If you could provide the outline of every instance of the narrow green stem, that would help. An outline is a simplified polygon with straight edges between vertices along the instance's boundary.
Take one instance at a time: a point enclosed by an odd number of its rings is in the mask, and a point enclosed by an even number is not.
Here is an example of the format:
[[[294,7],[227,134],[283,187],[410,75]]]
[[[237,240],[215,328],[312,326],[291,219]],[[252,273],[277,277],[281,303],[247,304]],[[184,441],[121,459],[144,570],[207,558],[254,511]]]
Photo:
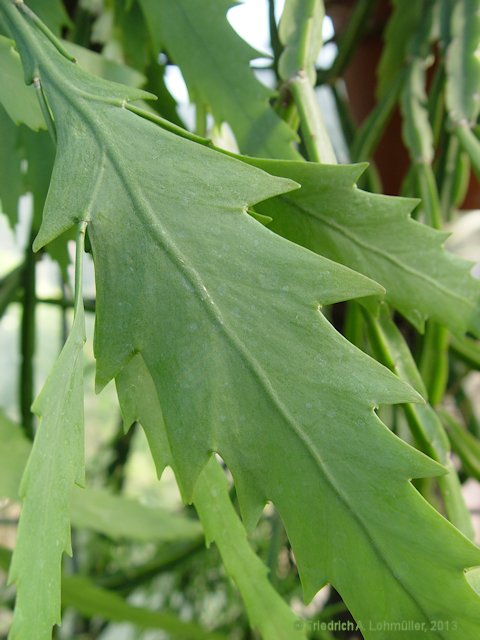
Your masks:
[[[462,416],[463,420],[467,427],[467,430],[480,440],[480,420],[477,418],[475,404],[471,396],[465,390],[461,385],[456,391],[454,395],[455,403]]]
[[[90,48],[92,27],[91,14],[88,10],[81,6],[77,2],[73,18],[73,22],[66,37],[70,41],[80,45],[86,48]]]
[[[280,91],[282,96],[286,97],[293,96],[300,123],[303,140],[308,157],[310,161],[332,164],[336,164],[337,160],[329,137],[327,132],[314,87],[315,81],[315,71],[314,66],[315,52],[321,48],[321,27],[325,12],[322,0],[305,0],[301,5],[302,16],[300,26],[298,20],[298,16],[288,15],[286,19],[294,21],[291,26],[296,35],[292,41],[288,41],[288,36],[283,43],[286,48],[283,55],[292,54],[284,69],[280,59],[280,73],[284,83]],[[284,115],[290,115],[288,111],[284,108]],[[282,37],[282,22],[279,29]]]
[[[274,56],[274,60],[273,67],[277,78],[279,77],[278,72],[278,62],[283,49],[282,45],[280,41],[278,31],[278,27],[276,22],[275,11],[275,4],[274,0],[268,0],[268,13],[269,27],[270,43]]]
[[[33,82],[36,93],[40,107],[50,135],[54,144],[56,145],[57,139],[56,129],[53,117],[47,102],[47,100],[42,88],[40,78],[37,76],[35,76]]]
[[[349,148],[352,146],[356,131],[356,127],[349,109],[349,106],[343,85],[341,82],[333,82],[330,86],[335,102],[337,112],[345,139],[345,141]]]
[[[106,469],[106,485],[115,493],[121,493],[126,479],[126,469],[134,438],[137,424],[136,421],[125,434],[123,422],[120,418],[118,423],[117,430],[109,444],[109,450],[112,454]]]
[[[177,542],[167,543],[160,548],[156,557],[149,562],[138,567],[133,567],[126,571],[119,570],[115,573],[108,575],[100,575],[97,580],[98,584],[103,587],[117,591],[123,594],[128,594],[136,588],[147,583],[162,572],[173,571],[189,563],[194,555],[206,553],[205,542],[202,536],[193,540]]]
[[[426,223],[437,230],[442,229],[442,210],[437,182],[432,165],[434,157],[434,134],[429,116],[441,117],[430,101],[430,112],[426,107],[426,74],[425,57],[431,49],[431,40],[433,31],[435,3],[430,0],[425,1],[425,11],[421,17],[417,31],[414,35],[410,48],[411,59],[406,83],[401,96],[401,104],[404,121],[404,140],[413,164],[413,170],[416,183],[414,194],[420,196]],[[426,387],[430,403],[434,406],[440,402],[444,395],[448,378],[449,365],[448,356],[448,332],[443,326],[427,321],[420,362],[420,371]],[[441,94],[441,87],[437,82],[437,101]]]
[[[461,460],[463,467],[469,475],[478,480],[480,477],[480,441],[467,431],[446,411],[440,409],[439,416],[445,426],[454,450]],[[438,479],[441,488],[440,480],[443,482],[443,490],[446,494],[446,505],[449,498],[451,501],[450,508],[455,510],[458,519],[464,523],[464,527],[458,527],[467,537],[474,538],[474,532],[469,511],[465,514],[466,508],[462,509],[462,505],[457,502],[455,498],[458,491],[457,483],[459,482],[456,474],[449,473],[448,475]]]
[[[319,106],[315,90],[310,83],[306,75],[301,74],[295,77],[290,83],[290,88],[295,100],[300,119],[301,128],[305,144],[309,158],[312,161],[330,164],[336,164],[337,160],[327,132]]]
[[[449,442],[441,423],[432,406],[417,404],[404,404],[402,406],[411,432],[419,448],[433,459],[443,465],[449,471],[444,476],[440,476],[437,480],[447,515],[451,522],[468,537],[473,538],[473,530],[470,516],[464,501],[458,476],[451,462]],[[407,373],[407,369],[400,370],[398,366],[398,358],[392,341],[399,344],[404,341],[403,337],[391,320],[389,324],[395,335],[389,336],[378,320],[365,311],[364,313],[369,333],[370,341],[376,357],[395,373],[415,388],[418,386],[417,380],[418,372],[414,366]],[[434,496],[430,495],[430,482],[425,487],[427,498],[433,500]]]
[[[312,619],[323,621],[332,619],[336,615],[346,612],[347,608],[344,602],[340,601],[341,602],[337,602],[325,605],[325,607],[317,614]]]
[[[309,50],[312,37],[315,29],[318,25],[315,22],[315,13],[317,7],[320,3],[322,12],[322,20],[325,15],[324,3],[323,0],[303,0],[303,13],[303,27],[301,32],[298,50],[298,55],[299,71],[305,71],[309,62],[310,52]]]
[[[348,65],[353,54],[357,48],[358,43],[364,34],[369,19],[379,0],[358,0],[354,5],[347,25],[341,36],[338,45],[338,53],[331,68],[326,73],[318,72],[317,79],[319,84],[334,81],[342,75]]]
[[[329,85],[333,95],[345,140],[349,150],[349,161],[353,160],[351,150],[356,134],[357,129],[350,112],[348,103],[343,86],[340,82],[336,82]],[[377,168],[373,159],[369,159],[369,163],[367,171],[361,176],[357,186],[360,188],[366,188],[369,192],[376,193],[383,193],[382,182]]]
[[[480,341],[465,336],[461,338],[453,337],[450,338],[450,346],[455,355],[460,358],[472,368],[480,370]]]
[[[392,83],[389,90],[372,111],[368,117],[362,124],[357,132],[351,148],[352,161],[359,161],[368,160],[373,154],[380,140],[384,130],[396,105],[407,74],[406,69],[403,69]]]
[[[435,445],[435,438],[433,438],[427,426],[419,414],[418,407],[412,404],[402,405],[408,424],[409,428],[419,448],[430,457],[443,465],[446,460],[439,447]]]
[[[440,202],[442,214],[442,219],[447,220],[450,212],[450,207],[453,202],[453,183],[455,175],[456,164],[458,160],[460,147],[458,139],[443,127],[441,133],[440,152],[435,159],[433,164],[437,183],[439,190]]]
[[[190,132],[158,115],[129,103],[125,104],[125,109],[126,109],[158,125],[164,129],[204,146],[214,148],[212,141],[208,139]]]
[[[32,245],[35,234],[32,228],[31,235],[25,251],[25,260],[22,274],[23,296],[21,328],[21,356],[20,379],[20,406],[23,430],[29,439],[33,439],[34,433],[34,418],[31,410],[34,394],[34,368],[35,338],[36,296],[36,257],[32,249]]]
[[[55,35],[35,13],[21,0],[12,0],[12,4],[20,10],[47,38],[60,53],[71,62],[76,62],[76,60],[66,49],[61,42]]]
[[[399,193],[400,197],[415,197],[417,187],[415,170],[415,166],[412,164],[410,164],[400,186]],[[418,216],[419,208],[416,208],[412,213],[412,216],[415,220]]]
[[[87,579],[75,576],[64,576],[62,582],[62,602],[65,606],[72,607],[87,618],[98,616],[104,619],[116,622],[130,622],[142,630],[153,629],[161,629],[169,638],[180,638],[192,640],[228,640],[226,635],[219,632],[206,630],[194,622],[184,622],[173,614],[166,612],[160,612],[132,605],[119,598],[117,594],[110,593],[87,580]]]
[[[456,135],[461,145],[469,156],[477,177],[480,177],[480,141],[472,130],[467,125],[456,125],[453,129],[454,134]]]
[[[403,406],[409,427],[420,449],[439,462],[447,469],[447,473],[436,478],[448,519],[470,539],[474,539],[474,532],[469,511],[465,503],[459,478],[450,458],[450,451],[444,448],[445,444],[438,444],[443,440],[444,432],[440,433],[441,425],[435,412],[429,407],[410,405]]]
[[[432,168],[430,164],[426,162],[419,162],[414,165],[415,175],[417,180],[419,196],[421,197],[427,224],[436,229],[440,229],[442,225],[441,212],[440,204],[437,186]]]
[[[437,181],[441,186],[440,199],[442,215],[445,220],[450,220],[452,216],[454,206],[464,195],[468,184],[470,164],[465,157],[466,162],[462,162],[459,139],[453,135],[448,135],[447,138],[445,155],[441,173],[441,178]]]
[[[404,409],[411,432],[422,450],[447,468],[449,473],[439,479],[438,483],[448,516],[452,523],[468,537],[473,538],[474,534],[470,516],[464,501],[458,477],[449,457],[448,439],[438,418],[431,407],[419,405],[405,404]],[[395,332],[393,337],[382,330],[379,321],[368,312],[364,310],[372,346],[378,359],[417,389],[422,384],[417,381],[418,373],[412,362],[408,374],[397,365],[397,354],[398,346],[403,342],[403,338],[393,322],[390,322],[390,333]],[[442,327],[438,327],[432,344],[443,359],[438,369],[431,378],[431,396],[434,401],[443,397],[448,376],[448,332]],[[440,226],[440,209],[438,201],[438,193],[431,165],[422,165],[425,170],[420,172],[419,179],[424,196],[430,207],[428,212],[433,223]],[[388,109],[392,108],[396,100],[392,103],[384,103],[383,110],[377,115],[379,126],[386,124]],[[435,354],[429,353],[429,362],[436,362]],[[403,85],[403,79],[398,84],[398,92]],[[392,341],[398,345],[396,350]],[[427,493],[428,498],[435,498]]]
[[[74,315],[77,316],[78,312],[83,312],[83,297],[82,292],[83,270],[83,264],[85,241],[85,237],[87,226],[87,221],[80,221],[79,225],[76,243],[75,279]]]
[[[362,312],[358,303],[354,301],[347,302],[343,333],[349,342],[362,349],[363,348],[364,334],[364,321]]]
[[[277,99],[276,100],[274,106],[275,111],[281,119],[285,121],[294,131],[297,131],[300,124],[297,108],[291,91],[288,84],[283,84],[280,88]]]
[[[460,531],[471,540],[475,540],[475,531],[473,527],[471,515],[466,505],[462,492],[462,487],[457,473],[450,458],[446,465],[448,473],[437,478],[438,485],[444,502],[445,508],[448,518],[456,527]]]
[[[68,336],[68,327],[67,308],[68,308],[66,304],[67,300],[67,288],[62,275],[59,276],[59,282],[62,294],[61,301],[63,302],[60,306],[60,348],[63,348],[67,340]],[[40,303],[39,298],[36,302]]]
[[[68,309],[74,307],[74,302],[67,298],[37,298],[37,303],[57,306],[63,309]],[[85,311],[95,313],[95,299],[87,299],[83,298],[83,306]]]
[[[480,441],[461,424],[448,412],[441,408],[439,415],[447,430],[453,448],[459,457],[466,472],[478,481],[480,478]]]
[[[421,351],[419,366],[420,371],[426,386],[430,403],[435,406],[440,403],[444,395],[448,379],[449,365],[448,353],[449,343],[449,335],[447,330],[442,326],[432,322],[428,322],[426,328]]]
[[[268,548],[267,565],[269,569],[269,575],[270,581],[274,587],[278,587],[278,574],[277,570],[278,566],[278,559],[280,551],[282,547],[283,537],[283,525],[280,517],[277,511],[275,510],[270,520],[272,529]]]
[[[442,127],[443,118],[445,109],[444,93],[445,83],[445,67],[443,61],[441,61],[434,75],[433,81],[428,93],[428,112],[433,134],[434,144],[437,145]]]

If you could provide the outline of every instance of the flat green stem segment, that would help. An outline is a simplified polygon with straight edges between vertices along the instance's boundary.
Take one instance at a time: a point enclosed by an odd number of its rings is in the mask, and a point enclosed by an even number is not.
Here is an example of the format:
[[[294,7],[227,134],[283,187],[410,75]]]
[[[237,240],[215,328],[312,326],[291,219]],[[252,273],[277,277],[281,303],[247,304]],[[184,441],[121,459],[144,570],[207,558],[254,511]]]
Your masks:
[[[467,473],[477,480],[480,480],[480,441],[471,433],[460,424],[457,421],[452,415],[441,408],[439,412],[440,417],[446,429],[454,450],[459,457]]]
[[[403,116],[403,136],[413,164],[418,186],[418,193],[421,198],[427,224],[437,229],[442,227],[441,209],[437,183],[432,167],[434,155],[434,133],[430,122],[426,89],[426,71],[435,31],[437,3],[433,0],[424,0],[414,28],[408,44],[407,51],[410,57],[408,66],[407,79],[402,92],[401,105]],[[429,322],[426,328],[426,334],[423,343],[420,370],[428,391],[428,398],[433,406],[437,405],[441,400],[445,391],[448,375],[448,335],[446,327]],[[402,3],[398,3],[397,10],[402,11]],[[438,426],[441,430],[441,424],[437,418]],[[451,495],[447,486],[447,497]]]
[[[426,71],[435,23],[435,16],[436,4],[433,0],[424,0],[423,9],[417,19],[413,33],[409,39],[407,49],[410,58],[406,74],[406,81],[403,87],[400,101],[403,117],[403,137],[414,166],[420,195],[428,224],[437,229],[441,228],[441,212],[438,191],[431,164],[434,156],[433,133],[429,118],[428,106],[426,92]],[[401,2],[396,8],[402,10]]]
[[[480,370],[480,345],[479,341],[466,336],[461,338],[451,337],[450,344],[451,349],[455,352],[456,355],[469,364],[472,368]]]
[[[287,88],[291,91],[297,108],[308,157],[312,161],[333,164],[337,162],[323,119],[314,87],[316,80],[315,60],[322,45],[322,25],[324,14],[323,2],[319,0],[287,0],[280,23],[279,32],[280,39],[284,47],[279,63],[279,73]]]
[[[448,472],[437,479],[448,517],[451,522],[470,539],[474,540],[474,531],[470,515],[464,500],[458,476],[451,460],[449,442],[441,422],[431,406],[418,404],[408,404],[403,407],[412,433],[421,449],[431,457],[447,468]],[[379,317],[375,318],[364,309],[364,315],[369,331],[370,341],[378,358],[400,377],[411,385],[425,397],[425,391],[422,378],[416,366],[407,343],[394,322],[390,317],[387,309],[382,307]]]
[[[84,340],[84,318],[81,291],[81,270],[85,228],[81,223],[77,243],[76,282],[76,305],[74,322],[68,339],[32,409],[41,419],[20,488],[23,505],[9,580],[16,583],[17,589],[15,612],[9,638],[13,640],[28,638],[50,640],[52,625],[60,623],[60,581],[62,553],[71,553],[70,532],[70,497],[74,484],[83,482],[84,467],[83,456],[83,366],[82,355]]]
[[[462,125],[456,125],[453,130],[463,148],[469,156],[476,174],[480,180],[480,141],[469,127]]]
[[[414,166],[418,187],[418,193],[421,198],[425,216],[426,223],[436,229],[442,229],[441,211],[438,190],[433,171],[429,163],[420,162]]]
[[[244,601],[252,627],[258,631],[264,640],[299,640],[306,637],[305,632],[297,628],[296,617],[272,586],[267,576],[267,569],[252,549],[247,539],[245,529],[230,500],[226,477],[216,460],[212,459],[199,477],[194,493],[193,502],[202,522],[208,542],[215,542],[218,548],[228,575],[235,581]]]
[[[430,321],[427,325],[422,345],[419,367],[422,377],[425,382],[428,392],[428,398],[431,405],[436,406],[442,401],[448,380],[449,366],[448,354],[449,338],[448,332],[445,327]]]
[[[325,12],[322,0],[286,0],[279,26],[279,36],[284,48],[279,61],[279,74],[283,81],[288,81],[298,75],[306,75],[312,87],[316,81],[316,75],[315,62],[322,45],[322,28]]]
[[[475,125],[480,108],[480,95],[479,91],[480,79],[480,69],[479,44],[478,40],[480,29],[480,0],[444,0],[449,6],[449,13],[451,17],[450,32],[451,38],[446,55],[447,86],[446,97],[447,107],[451,120],[457,125],[471,128]]]
[[[447,474],[438,477],[437,481],[445,508],[445,513],[452,524],[470,540],[475,541],[476,535],[470,512],[466,504],[463,492],[463,488],[453,461],[449,458],[445,465],[448,470]],[[436,416],[437,421],[439,416]]]
[[[207,545],[214,541],[217,546],[227,573],[235,583],[244,602],[252,627],[257,630],[265,640],[301,640],[306,634],[295,627],[296,618],[288,606],[274,589],[267,576],[268,570],[252,549],[247,539],[246,531],[230,500],[226,475],[213,457],[201,472],[196,483],[193,495],[193,503],[203,524]],[[153,382],[142,358],[137,355],[122,372],[117,379],[117,388],[125,424],[129,424],[136,419],[142,424],[151,446],[159,474],[166,464],[174,465],[168,442],[168,435]]]
[[[392,11],[383,34],[383,44],[381,56],[377,71],[377,84],[376,93],[379,100],[386,98],[394,86],[396,79],[408,72],[410,61],[407,54],[412,37],[424,12],[427,0],[419,0],[415,2],[400,0],[391,0]]]
[[[439,183],[441,184],[440,199],[443,219],[449,221],[452,216],[452,209],[463,201],[468,188],[470,177],[470,162],[468,156],[461,150],[458,138],[454,135],[449,135],[448,138],[444,161],[439,172]]]
[[[327,132],[321,111],[319,107],[318,100],[315,90],[306,76],[299,76],[292,79],[289,86],[294,97],[300,119],[303,136],[309,159],[315,162],[330,164],[336,164],[337,160],[329,137]]]

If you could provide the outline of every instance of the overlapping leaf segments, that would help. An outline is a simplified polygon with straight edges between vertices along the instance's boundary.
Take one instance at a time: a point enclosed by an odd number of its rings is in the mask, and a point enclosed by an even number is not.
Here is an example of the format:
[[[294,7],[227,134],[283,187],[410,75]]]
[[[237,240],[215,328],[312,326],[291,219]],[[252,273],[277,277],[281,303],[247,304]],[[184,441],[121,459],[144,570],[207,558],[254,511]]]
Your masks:
[[[29,72],[37,68],[56,122],[58,138],[57,159],[37,249],[81,218],[88,219],[97,277],[96,349],[99,387],[118,374],[136,352],[141,354],[154,381],[163,411],[175,470],[186,499],[191,498],[197,476],[213,450],[220,453],[233,473],[245,521],[252,526],[267,498],[275,503],[284,521],[297,558],[307,598],[326,582],[333,582],[357,619],[366,621],[458,619],[458,627],[448,638],[474,638],[480,621],[478,601],[462,570],[479,562],[478,551],[422,499],[408,481],[413,477],[439,474],[442,468],[395,437],[373,414],[376,404],[415,401],[415,393],[335,332],[319,311],[319,305],[382,291],[369,280],[274,235],[245,213],[249,205],[293,188],[292,184],[171,134],[130,112],[126,100],[140,98],[142,93],[90,77],[61,56],[44,37],[17,15],[7,0],[2,1]]]
[[[140,0],[156,52],[164,47],[181,68],[193,99],[210,106],[216,122],[228,121],[234,129],[241,151],[249,155],[298,160],[287,164],[280,161],[252,161],[259,167],[273,174],[291,177],[301,184],[302,188],[263,204],[259,207],[274,218],[270,229],[322,255],[346,265],[376,280],[387,290],[387,300],[421,331],[428,317],[448,326],[453,333],[462,334],[468,329],[477,335],[480,331],[480,284],[468,275],[471,265],[444,251],[442,246],[447,236],[409,219],[415,201],[370,194],[355,188],[355,182],[362,173],[362,167],[336,167],[298,162],[299,156],[292,156],[292,136],[287,146],[285,129],[267,104],[266,94],[247,66],[252,53],[231,28],[226,19],[227,10],[232,4],[227,0],[216,4],[209,0],[177,1],[174,7],[166,0]],[[381,68],[381,94],[404,62],[406,48],[419,15],[418,7],[408,7],[394,15],[394,25],[390,28]],[[312,39],[308,61],[308,75],[315,75],[314,63],[322,36],[313,29],[309,34]],[[299,44],[294,39],[291,58],[285,58],[285,77],[294,76],[298,62],[295,56]],[[306,4],[294,3],[286,7],[299,15],[290,17],[291,24],[300,23]],[[311,2],[317,12],[320,5]],[[255,124],[262,124],[261,133]]]
[[[305,631],[295,625],[295,616],[287,604],[274,588],[268,577],[268,569],[250,547],[245,529],[230,500],[227,480],[216,459],[212,458],[201,472],[196,482],[193,497],[193,503],[202,522],[207,544],[216,543],[227,573],[236,584],[241,594],[252,628],[256,629],[265,640],[299,640],[306,637]],[[159,476],[166,465],[172,465],[173,461],[160,405],[154,384],[141,355],[137,354],[116,378],[118,396],[125,424],[129,426],[135,421],[139,421],[143,427],[156,463]]]
[[[434,230],[411,219],[410,213],[415,200],[368,193],[355,187],[355,183],[364,170],[365,165],[335,166],[254,159],[250,161],[257,166],[278,176],[288,176],[301,184],[302,188],[261,204],[257,208],[259,212],[269,212],[273,219],[270,228],[291,240],[373,278],[386,288],[385,299],[421,331],[428,317],[449,328],[454,334],[461,335],[468,331],[480,335],[480,283],[470,275],[472,264],[444,250],[443,244],[448,234]]]
[[[226,12],[235,4],[228,0],[217,0],[213,3],[209,0],[177,0],[174,4],[168,0],[140,0],[157,54],[164,47],[181,69],[193,100],[200,104],[208,105],[217,122],[227,122],[231,125],[241,150],[249,155],[301,159],[294,145],[296,137],[294,132],[274,111],[268,103],[273,94],[250,72],[249,61],[260,54],[247,45],[235,32],[226,19]]]

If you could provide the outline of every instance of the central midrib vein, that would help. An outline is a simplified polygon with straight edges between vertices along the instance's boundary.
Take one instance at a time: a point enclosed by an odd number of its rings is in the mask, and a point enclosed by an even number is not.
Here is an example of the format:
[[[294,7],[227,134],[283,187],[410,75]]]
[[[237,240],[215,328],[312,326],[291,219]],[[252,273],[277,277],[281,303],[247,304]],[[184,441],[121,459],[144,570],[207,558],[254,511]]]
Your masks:
[[[298,210],[301,214],[318,222],[319,221],[345,237],[353,243],[391,263],[408,274],[426,282],[431,286],[439,291],[443,295],[454,298],[462,304],[467,306],[474,311],[475,307],[472,301],[457,294],[456,291],[444,287],[441,282],[432,278],[427,274],[418,271],[414,269],[394,256],[387,253],[375,246],[360,238],[332,219],[318,212],[313,213],[307,208],[297,201],[286,195],[281,195],[282,199],[287,202],[294,209]],[[375,274],[370,273],[369,276],[375,278]]]
[[[137,212],[141,212],[147,227],[152,230],[155,241],[167,254],[176,268],[182,272],[194,289],[202,302],[207,313],[224,334],[228,343],[233,344],[235,349],[256,379],[265,390],[270,400],[285,422],[294,431],[309,455],[334,492],[343,503],[348,511],[353,517],[371,544],[376,554],[388,569],[395,581],[399,582],[405,592],[427,621],[431,620],[429,616],[413,596],[407,586],[400,581],[392,570],[365,523],[352,507],[348,498],[338,486],[324,462],[311,439],[285,405],[276,391],[263,367],[226,321],[218,305],[209,292],[197,270],[189,263],[167,231],[153,212],[148,202],[142,194],[138,192],[138,187],[136,183],[131,183],[126,172],[121,168],[121,161],[114,147],[110,145],[107,153],[122,179],[129,197]]]
[[[97,118],[94,110],[88,106],[86,100],[82,98],[82,105],[75,100],[75,86],[66,92],[63,86],[63,78],[53,82],[90,129],[101,153],[105,152],[111,163],[121,177],[123,185],[136,213],[140,214],[146,227],[150,229],[156,243],[166,254],[174,265],[192,286],[209,316],[220,329],[265,391],[270,400],[284,421],[294,432],[311,458],[334,492],[357,523],[383,565],[387,568],[394,581],[398,583],[412,602],[418,609],[427,622],[431,621],[429,616],[404,583],[397,578],[363,519],[350,504],[349,499],[337,485],[311,439],[287,408],[277,393],[263,367],[225,321],[220,308],[207,289],[198,272],[185,258],[169,233],[155,215],[148,201],[139,190],[136,183],[132,183],[128,172],[124,171],[121,158],[111,140],[104,140],[102,145],[97,138],[94,123]],[[50,79],[55,78],[56,73],[50,75]],[[442,633],[438,638],[444,638]],[[138,117],[134,113],[131,117]],[[122,108],[113,106],[110,108]]]

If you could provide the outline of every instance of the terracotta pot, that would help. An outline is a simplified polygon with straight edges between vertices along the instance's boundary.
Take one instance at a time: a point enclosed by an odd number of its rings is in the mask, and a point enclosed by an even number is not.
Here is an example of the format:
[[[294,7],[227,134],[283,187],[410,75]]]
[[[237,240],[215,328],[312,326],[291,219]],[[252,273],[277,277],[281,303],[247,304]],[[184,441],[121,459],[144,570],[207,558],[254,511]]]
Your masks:
[[[376,72],[383,46],[383,33],[391,11],[391,6],[388,0],[381,0],[366,25],[365,33],[344,73],[344,78],[349,98],[349,103],[352,115],[357,125],[361,124],[375,106]],[[402,141],[402,123],[398,106],[393,113],[375,152],[374,157],[383,185],[384,192],[391,195],[398,195],[402,181],[410,164],[408,153]],[[349,20],[355,0],[327,0],[326,9],[333,22],[336,34],[341,34]],[[467,193],[461,208],[466,209],[480,208],[480,183],[472,172]]]

